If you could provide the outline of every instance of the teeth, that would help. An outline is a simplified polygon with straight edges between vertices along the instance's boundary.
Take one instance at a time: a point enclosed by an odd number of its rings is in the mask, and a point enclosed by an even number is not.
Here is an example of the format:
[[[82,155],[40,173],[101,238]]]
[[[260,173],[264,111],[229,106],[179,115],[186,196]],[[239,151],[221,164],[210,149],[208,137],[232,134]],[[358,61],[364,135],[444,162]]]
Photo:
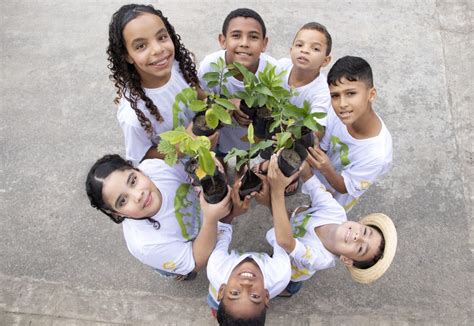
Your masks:
[[[242,272],[240,275],[245,278],[251,278],[255,276],[251,273],[247,272]]]

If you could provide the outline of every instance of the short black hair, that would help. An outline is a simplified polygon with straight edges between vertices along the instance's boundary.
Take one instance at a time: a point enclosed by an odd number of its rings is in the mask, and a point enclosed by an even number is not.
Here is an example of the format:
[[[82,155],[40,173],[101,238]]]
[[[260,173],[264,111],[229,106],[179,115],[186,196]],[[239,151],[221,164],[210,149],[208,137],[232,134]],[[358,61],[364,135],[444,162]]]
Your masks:
[[[251,18],[255,19],[261,26],[264,39],[266,36],[266,28],[264,22],[262,18],[258,13],[251,9],[245,8],[239,8],[230,12],[225,19],[222,28],[222,33],[225,37],[231,20],[238,17]]]
[[[377,254],[372,258],[372,259],[364,261],[354,261],[352,266],[361,269],[367,269],[371,267],[377,263],[383,255],[384,250],[385,246],[385,241],[382,233],[379,228],[376,227],[371,225],[371,227],[375,229],[381,236],[381,242],[379,246]]]
[[[326,56],[327,56],[331,53],[332,47],[332,38],[327,29],[324,25],[321,24],[316,22],[309,22],[304,25],[299,29],[297,34],[302,30],[314,30],[318,31],[324,35],[327,43]]]
[[[251,318],[246,319],[232,316],[227,310],[222,299],[219,304],[216,317],[218,322],[220,326],[258,326],[265,325],[267,307],[265,305],[261,313]]]
[[[370,66],[367,61],[360,57],[352,56],[344,56],[336,61],[329,71],[327,79],[328,85],[336,86],[338,82],[339,82],[344,78],[350,81],[360,81],[365,83],[369,89],[373,87],[373,81],[372,70]]]

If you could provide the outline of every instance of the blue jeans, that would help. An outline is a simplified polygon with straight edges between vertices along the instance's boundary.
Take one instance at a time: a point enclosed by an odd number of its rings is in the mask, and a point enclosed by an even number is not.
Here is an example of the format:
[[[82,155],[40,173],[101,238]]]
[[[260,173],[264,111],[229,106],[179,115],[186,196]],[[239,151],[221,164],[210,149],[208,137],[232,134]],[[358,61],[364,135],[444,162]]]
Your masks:
[[[303,282],[296,282],[290,281],[286,288],[287,291],[293,295],[297,293],[301,288],[303,284]]]
[[[208,293],[207,298],[207,302],[209,306],[213,309],[218,310],[218,303],[215,301],[210,293]]]
[[[170,278],[176,278],[177,276],[181,276],[181,274],[178,274],[162,270],[158,269],[154,269],[155,271],[163,277]],[[196,277],[198,272],[192,271],[191,272],[187,274],[185,278],[182,280],[194,280]]]

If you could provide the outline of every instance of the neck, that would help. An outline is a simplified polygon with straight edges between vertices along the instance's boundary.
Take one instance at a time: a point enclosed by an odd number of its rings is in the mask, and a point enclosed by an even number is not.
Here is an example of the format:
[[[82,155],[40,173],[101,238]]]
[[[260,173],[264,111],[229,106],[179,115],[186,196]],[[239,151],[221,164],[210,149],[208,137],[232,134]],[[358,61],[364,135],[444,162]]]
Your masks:
[[[315,232],[325,248],[330,252],[335,255],[339,256],[340,254],[336,251],[335,246],[335,241],[336,231],[338,227],[338,224],[327,224],[315,228]]]
[[[318,71],[309,70],[301,69],[295,66],[293,66],[291,71],[290,74],[288,82],[289,85],[295,87],[300,87],[309,84],[319,76],[320,72]]]
[[[380,132],[382,125],[380,120],[373,110],[371,109],[364,115],[359,118],[359,119],[349,126],[347,128],[352,137],[358,139],[362,139],[369,138],[377,136]]]
[[[164,86],[169,81],[171,77],[171,72],[169,75],[161,78],[153,77],[147,77],[141,76],[141,83],[144,88],[158,88]]]

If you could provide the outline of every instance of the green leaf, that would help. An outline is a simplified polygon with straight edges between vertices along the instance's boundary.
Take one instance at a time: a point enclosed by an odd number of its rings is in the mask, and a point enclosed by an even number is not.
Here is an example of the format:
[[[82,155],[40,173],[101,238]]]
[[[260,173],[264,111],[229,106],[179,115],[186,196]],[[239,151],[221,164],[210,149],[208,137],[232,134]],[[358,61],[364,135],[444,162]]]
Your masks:
[[[287,132],[281,132],[283,133],[278,133],[276,134],[277,142],[277,146],[278,148],[289,147],[290,144],[291,146],[290,138],[291,140],[291,133]]]
[[[210,89],[215,87],[219,85],[219,82],[217,81],[208,81],[207,83],[207,87],[210,88]]]
[[[273,145],[274,143],[274,141],[270,140],[264,140],[266,141],[262,141],[257,144],[256,144],[250,148],[249,152],[249,156],[252,157],[258,152],[267,148]]]
[[[313,115],[313,116],[318,119],[322,119],[322,118],[326,117],[327,114],[323,112],[315,112],[311,114]]]
[[[207,82],[217,81],[218,82],[220,78],[220,76],[219,72],[215,72],[211,71],[212,72],[208,72],[203,75],[203,79]]]
[[[254,128],[252,123],[251,122],[248,126],[248,139],[250,144],[254,144],[255,143],[254,136]]]
[[[218,104],[228,110],[234,110],[235,108],[234,104],[230,101],[226,99],[218,98],[216,98],[215,101]]]
[[[189,107],[192,111],[196,112],[200,112],[203,111],[207,108],[207,104],[204,102],[200,100],[193,100],[189,103]]]
[[[247,157],[247,151],[235,148],[232,148],[227,154],[224,158],[224,162],[226,162],[226,163],[231,159],[235,157],[239,157],[240,158],[245,157],[243,158]]]
[[[311,130],[314,131],[318,129],[318,125],[314,118],[310,115],[309,116],[305,116],[307,117],[303,120],[304,127],[305,126]]]
[[[160,138],[164,140],[169,142],[174,145],[182,141],[187,138],[190,138],[190,135],[185,131],[184,127],[181,126],[173,130],[161,133]]]
[[[199,164],[203,171],[207,174],[211,176],[213,176],[215,172],[215,162],[210,152],[207,148],[200,147],[198,150],[199,157],[198,158]]]
[[[230,116],[229,112],[220,106],[216,104],[213,104],[210,110],[207,111],[211,111],[216,115],[217,119],[221,121],[226,124],[231,124],[232,122],[231,116]]]
[[[340,150],[340,157],[341,163],[344,167],[350,164],[350,160],[348,158],[349,150],[348,145],[342,142],[338,137],[332,135],[331,140],[330,139],[334,152],[336,149],[338,144],[339,144]]]
[[[210,109],[206,111],[205,116],[206,123],[208,127],[214,129],[218,126],[219,120],[216,114],[215,115],[215,110],[211,109]]]

